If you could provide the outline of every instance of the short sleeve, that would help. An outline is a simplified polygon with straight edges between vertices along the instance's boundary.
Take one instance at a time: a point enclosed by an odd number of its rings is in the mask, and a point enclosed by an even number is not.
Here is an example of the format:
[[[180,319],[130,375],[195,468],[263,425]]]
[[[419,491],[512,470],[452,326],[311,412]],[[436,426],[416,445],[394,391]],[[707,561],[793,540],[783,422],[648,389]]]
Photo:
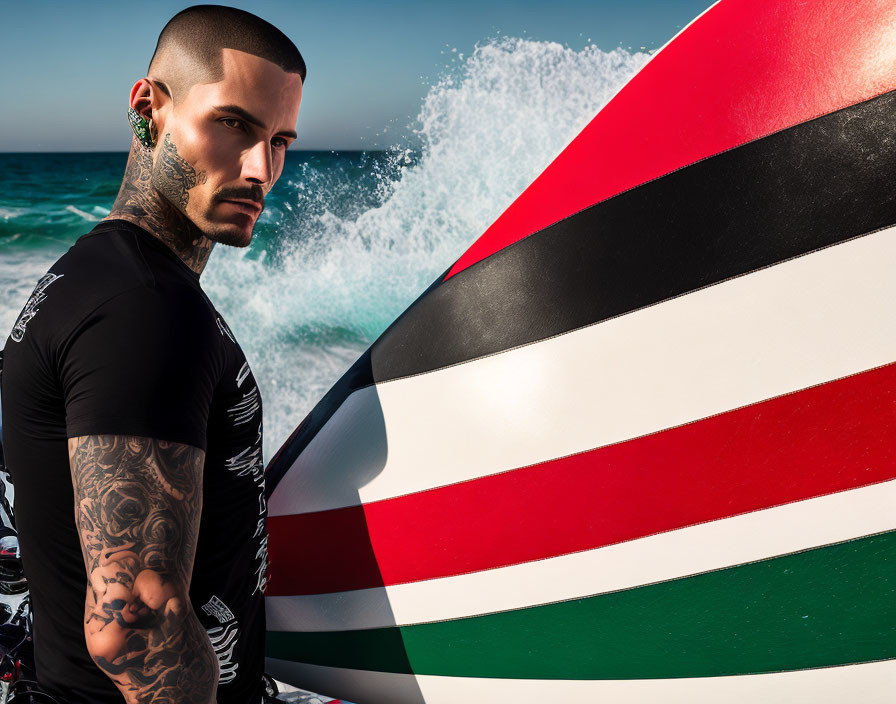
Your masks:
[[[67,437],[100,434],[129,434],[184,443],[206,450],[209,411],[220,371],[220,341],[215,338],[214,315],[199,293],[184,285],[175,296],[172,292],[163,293],[150,286],[141,285],[113,297],[94,310],[68,334],[58,365],[65,403]]]

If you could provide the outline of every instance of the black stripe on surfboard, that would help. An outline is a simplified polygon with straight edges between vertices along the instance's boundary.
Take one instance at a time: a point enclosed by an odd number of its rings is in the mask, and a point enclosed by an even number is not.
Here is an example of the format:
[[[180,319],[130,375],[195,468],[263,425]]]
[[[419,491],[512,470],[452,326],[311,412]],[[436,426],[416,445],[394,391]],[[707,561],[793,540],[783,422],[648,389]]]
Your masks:
[[[372,345],[372,370],[377,382],[418,374],[495,353],[601,321],[896,223],[896,191],[894,187],[896,92],[892,92],[718,154],[599,203],[502,249],[422,296]]]
[[[510,245],[445,281],[442,275],[384,333],[314,409],[269,467],[269,492],[314,435],[351,392],[365,385],[422,373],[493,354],[599,322],[895,224],[896,194],[892,179],[896,148],[891,129],[896,116],[896,90],[718,154],[608,199]]]

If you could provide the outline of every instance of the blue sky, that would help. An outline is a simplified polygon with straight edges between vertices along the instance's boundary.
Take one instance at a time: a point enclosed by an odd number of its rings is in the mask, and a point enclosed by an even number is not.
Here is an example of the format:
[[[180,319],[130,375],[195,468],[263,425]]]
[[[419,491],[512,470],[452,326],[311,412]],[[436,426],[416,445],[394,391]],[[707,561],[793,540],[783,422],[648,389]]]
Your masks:
[[[712,0],[462,0],[302,1],[273,0],[232,1],[222,3],[246,9],[275,24],[294,41],[307,61],[308,72],[294,149],[369,149],[385,147],[409,132],[405,126],[416,116],[422,97],[456,55],[451,49],[468,55],[478,41],[501,35],[556,41],[578,50],[590,41],[602,47],[658,48],[707,6]],[[126,151],[131,137],[125,114],[130,86],[143,75],[162,26],[179,10],[196,3],[165,0],[146,2],[95,0],[32,0],[4,4],[0,41],[0,151]]]

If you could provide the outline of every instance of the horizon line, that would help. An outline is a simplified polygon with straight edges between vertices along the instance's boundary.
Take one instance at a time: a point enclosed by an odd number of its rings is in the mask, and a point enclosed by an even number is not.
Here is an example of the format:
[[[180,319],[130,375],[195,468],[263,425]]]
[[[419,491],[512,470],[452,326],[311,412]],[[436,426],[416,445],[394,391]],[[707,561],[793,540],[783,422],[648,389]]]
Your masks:
[[[79,150],[57,151],[53,150],[39,151],[30,150],[28,151],[0,151],[0,155],[11,155],[48,154],[128,154],[130,150]],[[351,148],[346,149],[334,148],[326,148],[312,149],[288,149],[286,154],[293,153],[330,153],[335,152],[346,153],[351,152],[358,153],[383,152],[390,151],[390,148],[363,149]]]

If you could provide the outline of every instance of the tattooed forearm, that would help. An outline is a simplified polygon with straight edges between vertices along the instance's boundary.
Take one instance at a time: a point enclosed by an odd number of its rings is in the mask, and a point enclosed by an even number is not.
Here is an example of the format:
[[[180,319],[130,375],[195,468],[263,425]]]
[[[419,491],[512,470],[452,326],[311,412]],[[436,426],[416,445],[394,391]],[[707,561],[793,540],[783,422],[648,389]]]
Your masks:
[[[199,230],[185,213],[191,189],[207,180],[206,171],[198,170],[179,155],[170,134],[166,133],[163,142],[156,147],[157,154],[133,138],[124,177],[117,197],[107,218],[124,219],[139,225],[168,244],[185,263],[198,273],[202,272],[215,243]]]
[[[76,518],[88,580],[84,623],[88,649],[96,664],[112,678],[129,703],[186,703],[214,701],[218,672],[217,661],[206,633],[193,613],[188,596],[202,501],[202,471],[204,452],[188,445],[133,436],[101,435],[69,438],[69,454],[75,498]]]

